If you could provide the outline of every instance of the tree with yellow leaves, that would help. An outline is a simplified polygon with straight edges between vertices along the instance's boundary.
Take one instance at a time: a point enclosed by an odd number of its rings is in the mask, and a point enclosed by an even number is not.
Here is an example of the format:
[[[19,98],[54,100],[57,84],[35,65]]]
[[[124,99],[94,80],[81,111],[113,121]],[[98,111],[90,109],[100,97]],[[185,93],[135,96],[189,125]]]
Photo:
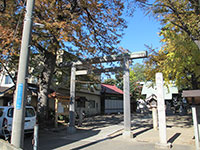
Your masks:
[[[183,33],[177,34],[175,31],[171,30],[166,30],[159,33],[163,36],[163,40],[164,44],[161,49],[157,52],[154,50],[150,54],[148,59],[146,62],[146,74],[149,80],[150,79],[154,79],[155,73],[158,72],[162,72],[164,76],[166,81],[174,80],[181,90],[182,89],[199,89],[200,87],[200,53],[198,47],[187,35]]]
[[[171,25],[169,26],[171,26],[170,30],[174,30],[180,32],[184,32],[191,40],[195,42],[195,43],[198,47],[200,50],[200,45],[198,44],[200,40],[200,1],[198,0],[179,0],[181,1],[173,0],[154,0],[156,1],[152,4],[148,4],[148,2],[147,1],[143,2],[144,5],[147,10],[148,13],[153,13],[154,17],[158,19],[164,26],[170,23]]]
[[[161,49],[157,51],[152,49],[149,58],[146,62],[147,66],[146,73],[148,79],[154,79],[155,73],[158,72],[162,72],[164,76],[167,81],[171,80],[175,80],[176,84],[182,89],[196,89],[200,88],[200,61],[199,63],[200,55],[200,45],[198,44],[200,40],[200,26],[199,28],[200,20],[200,2],[197,0],[182,0],[178,1],[174,0],[155,0],[154,4],[147,4],[147,2],[143,3],[145,7],[151,13],[160,21],[163,26],[160,31],[161,41],[163,45]]]

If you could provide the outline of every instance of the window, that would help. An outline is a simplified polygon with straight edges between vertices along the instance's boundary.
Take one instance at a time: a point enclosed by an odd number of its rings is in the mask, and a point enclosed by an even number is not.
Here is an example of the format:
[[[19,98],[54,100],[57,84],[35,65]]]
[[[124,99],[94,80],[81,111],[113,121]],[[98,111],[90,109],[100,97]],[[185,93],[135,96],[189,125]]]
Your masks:
[[[26,108],[25,117],[34,117],[35,115],[35,111],[31,108]],[[10,108],[8,111],[8,115],[7,116],[12,118],[13,116],[14,108]]]
[[[2,117],[4,109],[2,108],[0,108],[0,117]]]
[[[96,107],[98,110],[98,103],[96,103]]]
[[[89,108],[95,108],[95,101],[94,100],[90,100],[89,103]]]
[[[14,109],[12,108],[11,107],[8,111],[8,112],[7,116],[12,118],[13,117],[13,113]]]
[[[80,107],[85,108],[85,101],[77,101],[77,107]]]
[[[31,108],[26,108],[25,117],[34,117],[35,115],[35,111]]]
[[[9,75],[6,75],[5,78],[5,84],[11,84],[12,82],[12,81]]]

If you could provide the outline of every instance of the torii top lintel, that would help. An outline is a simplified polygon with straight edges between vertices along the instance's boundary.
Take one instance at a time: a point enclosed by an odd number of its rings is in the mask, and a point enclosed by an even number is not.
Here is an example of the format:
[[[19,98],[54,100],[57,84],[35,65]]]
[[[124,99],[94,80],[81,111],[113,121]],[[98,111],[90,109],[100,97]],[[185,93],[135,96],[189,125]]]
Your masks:
[[[92,64],[103,63],[107,62],[122,61],[124,58],[125,57],[129,59],[133,59],[146,58],[148,54],[147,55],[147,51],[139,51],[141,52],[136,52],[123,54],[119,55],[114,55],[102,57],[97,57],[90,59],[86,59],[83,61],[74,62],[74,65]]]

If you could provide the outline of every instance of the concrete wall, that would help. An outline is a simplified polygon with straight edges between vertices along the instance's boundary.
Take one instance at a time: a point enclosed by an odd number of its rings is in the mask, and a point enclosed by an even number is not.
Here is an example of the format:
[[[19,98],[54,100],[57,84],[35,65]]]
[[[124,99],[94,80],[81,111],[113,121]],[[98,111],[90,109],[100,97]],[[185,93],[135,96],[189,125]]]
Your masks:
[[[17,148],[8,142],[1,139],[0,140],[0,150],[23,150],[21,148]]]
[[[100,114],[101,103],[100,102],[100,95],[99,95],[88,93],[77,92],[76,95],[76,97],[85,97],[88,101],[85,102],[85,106],[86,107],[82,108],[82,112],[83,110],[86,114],[87,115],[93,115]],[[55,100],[53,99],[49,99],[49,108],[53,110],[55,109]],[[81,110],[79,109],[81,108],[77,107],[77,102],[76,105],[75,111],[78,112]]]
[[[123,100],[115,100],[111,99],[113,100],[107,99],[105,99],[105,113],[107,114],[114,113],[118,113],[118,112],[122,113],[123,111]]]
[[[85,108],[81,109],[84,111],[85,111],[86,115],[91,115],[100,114],[100,109],[101,105],[100,100],[100,95],[91,94],[85,93],[77,93],[76,96],[85,97],[88,101],[85,102]],[[94,103],[95,103],[94,105],[96,106],[94,107],[93,108],[91,104]],[[76,107],[77,112],[80,108]]]

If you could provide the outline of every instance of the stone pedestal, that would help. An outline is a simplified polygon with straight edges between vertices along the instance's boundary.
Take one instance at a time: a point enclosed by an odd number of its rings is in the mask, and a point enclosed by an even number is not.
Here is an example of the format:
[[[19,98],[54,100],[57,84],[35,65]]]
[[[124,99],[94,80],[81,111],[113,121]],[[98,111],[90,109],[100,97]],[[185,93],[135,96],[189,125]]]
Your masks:
[[[134,134],[130,131],[124,131],[122,135],[123,135],[124,138],[134,138]]]
[[[153,126],[154,130],[158,130],[158,123],[157,112],[157,108],[155,107],[152,108],[152,112]]]
[[[172,148],[172,144],[170,143],[155,143],[155,148],[158,149],[168,149]]]

